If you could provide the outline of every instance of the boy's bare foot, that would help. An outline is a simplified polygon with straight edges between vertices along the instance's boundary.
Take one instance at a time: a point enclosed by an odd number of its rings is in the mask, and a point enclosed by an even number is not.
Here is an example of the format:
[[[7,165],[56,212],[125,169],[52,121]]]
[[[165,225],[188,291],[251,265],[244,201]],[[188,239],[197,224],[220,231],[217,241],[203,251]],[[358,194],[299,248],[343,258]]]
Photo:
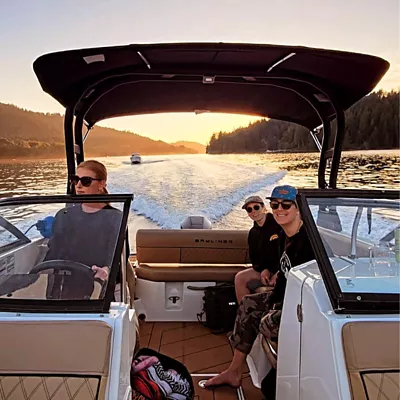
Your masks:
[[[224,371],[218,375],[208,380],[205,384],[206,388],[210,387],[225,386],[229,386],[234,388],[238,388],[241,384],[241,373],[230,369]]]

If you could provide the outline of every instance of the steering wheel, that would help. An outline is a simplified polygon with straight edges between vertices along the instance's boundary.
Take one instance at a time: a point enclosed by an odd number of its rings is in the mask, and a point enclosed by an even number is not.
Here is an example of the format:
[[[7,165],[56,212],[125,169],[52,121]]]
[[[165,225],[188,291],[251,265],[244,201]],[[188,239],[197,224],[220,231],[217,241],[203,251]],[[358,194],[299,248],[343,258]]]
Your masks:
[[[90,280],[92,283],[94,279],[94,271],[89,266],[82,263],[73,261],[65,260],[49,260],[40,263],[33,267],[29,274],[36,274],[42,271],[52,269],[56,271],[66,270],[72,273],[77,273],[83,275],[84,279]]]

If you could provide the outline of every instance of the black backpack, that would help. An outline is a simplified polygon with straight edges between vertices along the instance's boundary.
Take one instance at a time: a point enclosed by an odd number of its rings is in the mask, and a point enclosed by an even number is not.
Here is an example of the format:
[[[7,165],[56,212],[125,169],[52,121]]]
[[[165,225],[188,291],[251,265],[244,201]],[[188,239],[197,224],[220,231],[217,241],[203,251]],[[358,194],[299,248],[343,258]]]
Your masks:
[[[218,284],[220,285],[206,287],[204,290],[205,294],[203,298],[204,304],[202,312],[197,315],[199,322],[211,329],[212,333],[217,334],[232,331],[234,326],[238,305],[236,297],[235,288],[233,284]],[[205,313],[205,321],[203,321],[203,316]]]

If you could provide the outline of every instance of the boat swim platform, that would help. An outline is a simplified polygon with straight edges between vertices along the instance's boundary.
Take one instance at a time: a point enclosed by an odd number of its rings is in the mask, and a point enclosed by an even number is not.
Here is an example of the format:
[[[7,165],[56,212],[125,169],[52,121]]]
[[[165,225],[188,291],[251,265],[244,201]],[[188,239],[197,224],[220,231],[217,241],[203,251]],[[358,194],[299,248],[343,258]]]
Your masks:
[[[140,347],[148,347],[182,362],[187,368],[192,376],[196,393],[195,392],[194,400],[238,400],[243,399],[258,400],[263,398],[261,391],[253,385],[247,365],[244,370],[241,389],[237,390],[229,387],[221,387],[213,389],[205,389],[200,387],[198,383],[223,371],[229,366],[233,356],[233,350],[228,339],[228,334],[212,334],[210,329],[197,322],[152,322],[140,321]]]

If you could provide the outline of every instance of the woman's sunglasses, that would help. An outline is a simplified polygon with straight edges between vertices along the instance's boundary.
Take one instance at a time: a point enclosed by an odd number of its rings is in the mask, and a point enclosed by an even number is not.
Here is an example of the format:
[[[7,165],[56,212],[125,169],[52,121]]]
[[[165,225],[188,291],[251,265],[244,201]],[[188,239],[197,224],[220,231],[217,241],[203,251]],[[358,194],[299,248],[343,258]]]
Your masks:
[[[76,175],[72,175],[70,178],[70,182],[74,185],[77,185],[79,181],[81,182],[82,186],[87,187],[89,187],[93,181],[101,181],[102,179],[93,178],[88,176],[86,176],[80,177]]]
[[[276,210],[278,209],[281,204],[282,209],[284,210],[288,210],[293,206],[291,205],[296,204],[292,201],[288,200],[280,202],[276,201],[271,201],[270,204],[271,209]]]
[[[254,211],[259,211],[261,209],[261,205],[256,205],[258,204],[254,205],[253,207],[250,206],[246,207],[246,211],[250,214],[253,210],[254,208]]]

